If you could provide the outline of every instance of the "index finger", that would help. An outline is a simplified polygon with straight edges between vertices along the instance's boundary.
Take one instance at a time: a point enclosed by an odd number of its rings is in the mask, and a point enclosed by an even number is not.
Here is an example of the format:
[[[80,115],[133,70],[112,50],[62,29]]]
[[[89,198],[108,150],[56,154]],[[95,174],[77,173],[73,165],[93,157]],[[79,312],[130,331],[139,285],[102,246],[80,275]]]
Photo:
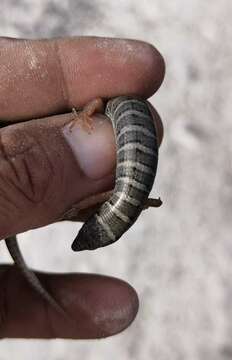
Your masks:
[[[136,94],[148,99],[159,87],[164,77],[164,60],[158,51],[150,44],[135,40],[110,39],[93,37],[75,37],[69,38],[46,40],[18,40],[7,38],[0,38],[0,119],[7,121],[23,120],[47,116],[51,114],[63,113],[74,107],[81,107],[90,100],[96,97],[108,98],[123,94]]]

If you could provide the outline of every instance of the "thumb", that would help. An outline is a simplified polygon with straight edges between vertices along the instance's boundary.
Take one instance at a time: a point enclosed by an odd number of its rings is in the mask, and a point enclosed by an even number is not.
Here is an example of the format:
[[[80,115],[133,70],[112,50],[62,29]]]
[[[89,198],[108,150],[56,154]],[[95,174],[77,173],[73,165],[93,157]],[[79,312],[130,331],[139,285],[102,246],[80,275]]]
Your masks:
[[[12,125],[1,129],[0,136],[0,238],[2,238],[34,228],[46,225],[55,221],[72,205],[94,193],[102,192],[110,188],[113,183],[113,169],[115,165],[115,143],[112,128],[108,121],[103,121],[104,116],[99,114],[93,117],[93,130],[90,135],[76,123],[70,132],[70,122],[74,114],[64,114]]]

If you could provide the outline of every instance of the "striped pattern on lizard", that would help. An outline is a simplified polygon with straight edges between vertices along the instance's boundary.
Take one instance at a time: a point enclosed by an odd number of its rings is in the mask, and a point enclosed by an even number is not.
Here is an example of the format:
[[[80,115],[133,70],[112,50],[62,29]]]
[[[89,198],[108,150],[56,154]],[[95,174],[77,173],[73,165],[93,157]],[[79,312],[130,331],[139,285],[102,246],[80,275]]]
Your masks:
[[[118,240],[133,224],[141,212],[147,200],[155,178],[158,160],[158,147],[156,130],[154,124],[149,108],[146,101],[128,96],[119,96],[108,101],[106,106],[105,113],[109,118],[112,124],[115,136],[117,148],[116,181],[114,190],[109,200],[104,203],[97,212],[88,219],[79,232],[72,245],[73,251],[87,250],[91,250],[108,245]]]

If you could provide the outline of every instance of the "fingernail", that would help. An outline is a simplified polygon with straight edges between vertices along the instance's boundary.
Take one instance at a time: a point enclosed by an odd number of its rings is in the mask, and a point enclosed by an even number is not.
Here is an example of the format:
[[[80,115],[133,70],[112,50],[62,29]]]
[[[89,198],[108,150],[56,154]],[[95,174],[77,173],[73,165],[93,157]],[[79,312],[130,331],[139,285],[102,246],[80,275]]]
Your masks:
[[[83,127],[81,123],[76,122],[68,123],[63,129],[63,134],[77,161],[79,166],[85,175],[90,178],[96,180],[100,179],[109,174],[115,166],[116,157],[115,142],[112,126],[105,116],[99,114],[92,117],[93,121],[93,128],[89,131]]]

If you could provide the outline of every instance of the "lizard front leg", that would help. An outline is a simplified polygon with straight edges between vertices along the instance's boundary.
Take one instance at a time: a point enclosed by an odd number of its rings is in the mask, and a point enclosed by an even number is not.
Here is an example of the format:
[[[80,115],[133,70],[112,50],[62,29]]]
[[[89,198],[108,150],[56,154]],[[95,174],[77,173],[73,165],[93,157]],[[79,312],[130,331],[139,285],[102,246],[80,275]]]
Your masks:
[[[72,110],[74,116],[70,125],[70,132],[76,124],[80,124],[83,129],[86,130],[87,133],[91,133],[93,129],[93,122],[92,115],[96,113],[104,113],[104,103],[102,99],[100,98],[96,98],[88,103],[81,111],[77,111],[74,107]]]

